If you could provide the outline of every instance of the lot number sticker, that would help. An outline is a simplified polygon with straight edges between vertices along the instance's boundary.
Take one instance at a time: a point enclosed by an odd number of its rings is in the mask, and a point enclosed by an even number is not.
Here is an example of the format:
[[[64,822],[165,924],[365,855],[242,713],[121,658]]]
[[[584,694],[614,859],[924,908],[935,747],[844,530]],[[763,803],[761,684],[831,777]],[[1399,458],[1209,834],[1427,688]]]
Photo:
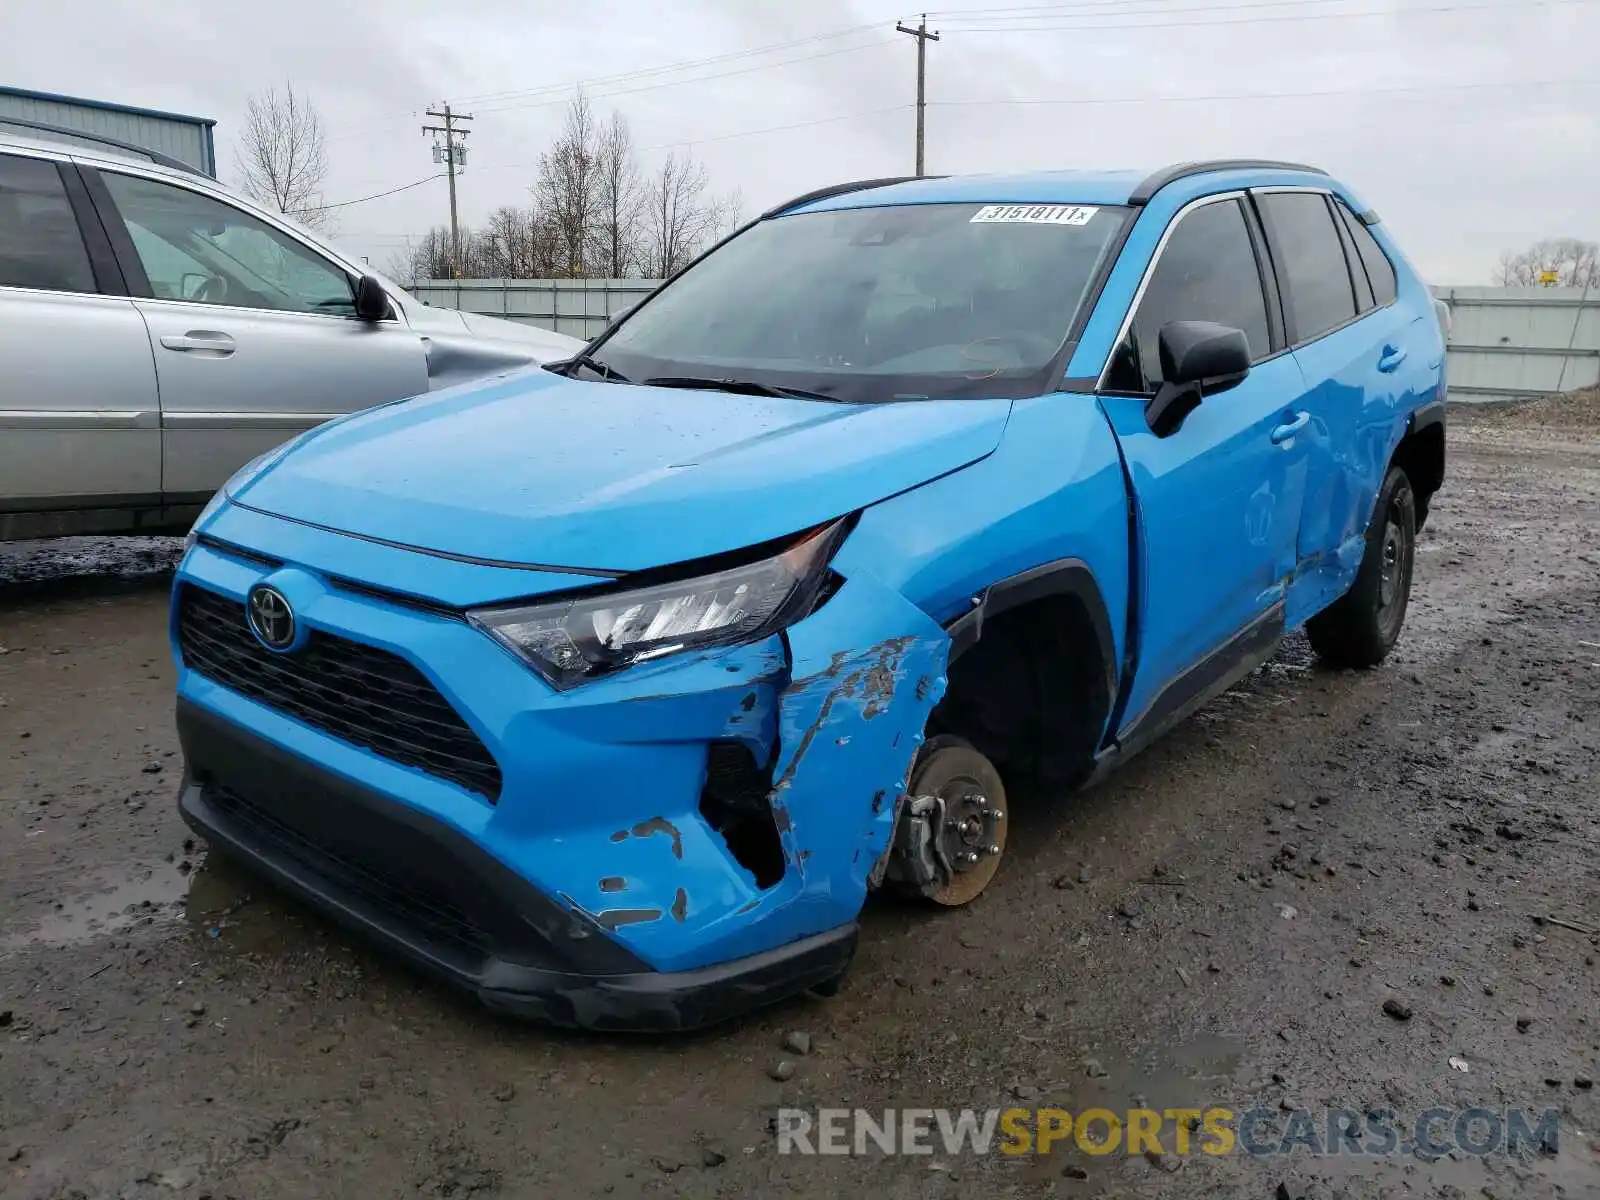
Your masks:
[[[971,218],[971,223],[1026,223],[1073,226],[1085,226],[1098,211],[1096,207],[1053,205],[986,205]]]

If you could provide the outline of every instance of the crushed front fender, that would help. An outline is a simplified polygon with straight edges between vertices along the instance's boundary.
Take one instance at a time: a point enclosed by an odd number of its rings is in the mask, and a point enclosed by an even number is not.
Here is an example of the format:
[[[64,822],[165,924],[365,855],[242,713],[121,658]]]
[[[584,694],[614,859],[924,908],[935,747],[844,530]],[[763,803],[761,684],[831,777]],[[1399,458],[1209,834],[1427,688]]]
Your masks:
[[[790,938],[817,932],[854,919],[864,902],[870,876],[890,845],[897,806],[930,713],[943,694],[950,641],[941,627],[902,596],[861,571],[855,573],[822,610],[789,631],[792,680],[779,698],[779,754],[775,764],[772,802],[790,871],[800,879],[799,891],[785,905],[793,912]]]

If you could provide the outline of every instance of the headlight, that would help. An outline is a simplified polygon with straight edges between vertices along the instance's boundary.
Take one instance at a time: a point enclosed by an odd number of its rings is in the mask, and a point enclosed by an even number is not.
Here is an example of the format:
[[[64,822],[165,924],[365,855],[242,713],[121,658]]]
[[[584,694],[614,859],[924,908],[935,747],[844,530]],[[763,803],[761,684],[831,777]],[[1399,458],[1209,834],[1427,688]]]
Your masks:
[[[530,664],[556,688],[566,688],[646,660],[692,649],[747,643],[758,640],[802,617],[814,606],[826,572],[826,565],[843,532],[843,521],[805,535],[781,552],[758,561],[685,580],[516,607],[478,610],[468,614],[469,620]]]

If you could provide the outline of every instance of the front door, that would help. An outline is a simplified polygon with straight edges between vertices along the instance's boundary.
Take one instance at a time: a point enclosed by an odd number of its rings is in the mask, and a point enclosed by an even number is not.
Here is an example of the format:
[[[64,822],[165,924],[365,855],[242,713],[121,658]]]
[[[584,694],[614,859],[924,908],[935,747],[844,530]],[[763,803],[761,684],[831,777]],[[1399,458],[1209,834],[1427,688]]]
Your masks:
[[[163,436],[162,487],[169,501],[211,493],[251,458],[331,417],[429,390],[423,343],[400,319],[365,322],[354,316],[354,280],[342,267],[284,231],[226,202],[163,179],[104,169],[102,202],[115,208],[110,218],[125,229],[145,279],[129,281],[149,329],[159,382]]]
[[[0,153],[0,395],[0,532],[4,528],[6,511],[55,511],[149,507],[159,502],[160,483],[158,407],[155,374],[144,324],[129,298],[99,293],[115,281],[98,279],[66,188],[74,168],[43,158]],[[116,514],[107,512],[105,527],[119,525]]]
[[[1285,353],[1266,300],[1258,235],[1240,196],[1207,197],[1180,213],[1158,255],[1128,332],[1112,363],[1100,401],[1118,438],[1136,502],[1134,678],[1120,714],[1119,733],[1145,718],[1164,717],[1238,665],[1270,649],[1282,631],[1282,593],[1296,563],[1296,542],[1306,482],[1302,372],[1291,354]],[[1243,330],[1252,350],[1253,368],[1240,385],[1205,398],[1176,432],[1161,438],[1150,432],[1144,404],[1162,380],[1157,338],[1162,324],[1179,320],[1211,321]]]

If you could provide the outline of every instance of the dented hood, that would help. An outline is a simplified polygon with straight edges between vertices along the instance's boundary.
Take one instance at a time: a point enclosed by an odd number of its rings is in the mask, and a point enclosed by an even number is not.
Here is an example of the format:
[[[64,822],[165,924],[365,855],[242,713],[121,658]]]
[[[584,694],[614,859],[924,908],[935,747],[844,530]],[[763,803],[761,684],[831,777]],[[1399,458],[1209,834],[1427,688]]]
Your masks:
[[[257,510],[388,542],[494,562],[630,571],[731,551],[805,529],[960,468],[989,454],[998,443],[1011,407],[1005,400],[930,401],[859,405],[578,381],[536,369],[373,409],[306,434],[285,456],[229,494]]]

